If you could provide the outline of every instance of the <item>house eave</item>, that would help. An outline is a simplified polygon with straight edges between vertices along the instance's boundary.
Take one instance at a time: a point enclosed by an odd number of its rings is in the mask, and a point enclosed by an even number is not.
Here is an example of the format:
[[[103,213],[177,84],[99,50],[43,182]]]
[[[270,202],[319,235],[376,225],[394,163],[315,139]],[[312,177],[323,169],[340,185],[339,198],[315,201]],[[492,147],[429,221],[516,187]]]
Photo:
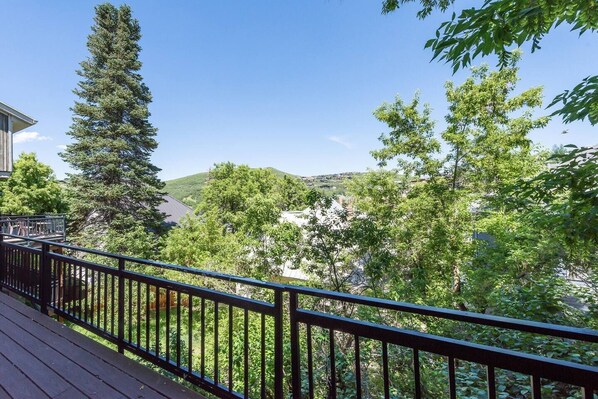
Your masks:
[[[38,121],[29,116],[2,102],[0,102],[0,112],[7,114],[13,118],[12,133],[15,133],[19,131],[27,128],[37,123]]]

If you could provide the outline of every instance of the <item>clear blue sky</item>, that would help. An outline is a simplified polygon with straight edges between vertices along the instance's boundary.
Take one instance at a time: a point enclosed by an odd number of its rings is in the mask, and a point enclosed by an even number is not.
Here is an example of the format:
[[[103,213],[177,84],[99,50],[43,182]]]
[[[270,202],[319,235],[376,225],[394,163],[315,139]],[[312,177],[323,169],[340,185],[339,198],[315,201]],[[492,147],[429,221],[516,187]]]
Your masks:
[[[257,166],[272,166],[291,173],[305,175],[364,170],[376,166],[368,151],[379,147],[378,137],[385,129],[371,114],[383,101],[392,101],[397,94],[408,100],[418,88],[423,100],[431,104],[436,118],[441,122],[446,110],[443,85],[448,78],[462,83],[467,71],[452,76],[449,65],[430,61],[431,52],[423,49],[424,42],[433,35],[437,26],[450,15],[437,14],[423,22],[415,17],[415,6],[385,16],[380,14],[380,1],[343,0],[269,1],[133,1],[129,2],[142,28],[142,74],[154,97],[150,107],[152,124],[158,128],[159,146],[152,159],[162,170],[160,177],[169,179],[207,170],[215,162],[230,161]],[[0,99],[39,120],[15,146],[15,152],[35,151],[43,162],[50,164],[61,179],[68,169],[57,154],[69,140],[66,134],[71,122],[72,91],[78,80],[75,70],[87,55],[86,42],[92,21],[94,1],[48,1],[0,0],[3,17],[0,27],[2,58],[0,65]],[[596,71],[598,63],[598,42],[594,33],[579,37],[563,26],[545,38],[540,52],[531,55],[527,47],[521,66],[521,90],[536,85],[544,85],[546,104],[555,95]],[[533,140],[548,147],[561,143],[594,144],[598,142],[597,129],[586,123],[566,125],[554,121],[548,128],[533,134]]]

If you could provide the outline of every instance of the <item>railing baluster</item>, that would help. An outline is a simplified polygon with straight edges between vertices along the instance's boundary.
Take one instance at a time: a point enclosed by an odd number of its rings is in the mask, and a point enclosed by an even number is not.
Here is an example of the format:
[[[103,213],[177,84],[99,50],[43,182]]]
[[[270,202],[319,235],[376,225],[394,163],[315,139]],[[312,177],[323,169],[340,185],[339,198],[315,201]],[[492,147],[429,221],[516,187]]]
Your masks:
[[[83,276],[83,268],[80,264],[78,267],[78,319],[82,321],[83,311],[83,285],[84,281]],[[85,283],[85,287],[87,287],[86,281]]]
[[[283,339],[283,334],[284,330],[283,325],[284,314],[283,291],[279,289],[276,289],[274,295],[274,305],[275,309],[274,324],[274,333],[275,337],[274,344],[274,397],[277,399],[282,399],[284,395],[283,385],[284,381],[283,358],[284,354]]]
[[[103,290],[104,296],[104,304],[103,308],[104,316],[103,322],[104,320],[103,328],[104,332],[107,332],[108,307],[108,276],[109,276],[107,272],[105,272],[104,275],[104,292]]]
[[[388,362],[388,345],[385,341],[382,344],[382,355],[383,371],[383,375],[384,395],[385,399],[390,399],[389,375]]]
[[[177,330],[176,341],[176,364],[180,369],[181,363],[181,307],[181,295],[180,291],[177,291],[176,296],[176,303],[177,301],[176,310]]]
[[[96,274],[94,270],[91,270],[91,284],[90,291],[91,289],[90,310],[90,324],[92,325],[94,324],[95,302],[95,292],[96,288],[95,281],[95,274]]]
[[[413,362],[414,376],[415,394],[415,398],[417,399],[421,399],[422,395],[421,391],[420,368],[419,352],[417,349],[413,349]]]
[[[488,398],[491,399],[496,399],[496,386],[495,375],[495,371],[494,367],[490,366],[487,366],[487,382]]]
[[[61,304],[60,309],[65,312],[69,313],[68,305],[69,303],[70,281],[70,264],[65,261],[56,261],[61,265],[62,271],[62,275],[60,281],[60,288],[59,297]]]
[[[160,357],[160,290],[161,292],[160,288],[157,284],[155,287],[156,291],[155,306],[156,307],[155,312],[156,317],[155,328],[156,335],[155,338],[155,353],[157,357]]]
[[[450,399],[456,399],[456,386],[455,365],[455,358],[449,355],[448,359],[448,363],[449,385],[449,391]]]
[[[101,308],[102,291],[101,293],[102,285],[102,275],[103,274],[98,271],[97,273],[98,277],[97,288],[98,286],[97,301],[97,323],[98,329],[100,329],[102,320],[101,315],[102,306]]]
[[[336,373],[335,350],[335,339],[334,330],[330,328],[329,333],[329,359],[330,367],[329,390],[331,398],[337,398],[336,391]]]
[[[10,269],[7,264],[7,267],[8,283],[10,287],[13,287],[14,261],[14,249],[11,249],[9,253],[9,258]]]
[[[228,310],[228,370],[228,388],[229,392],[233,392],[233,309],[232,305],[229,305]]]
[[[541,378],[536,375],[532,375],[530,376],[532,388],[532,399],[540,399],[542,398],[541,387]]]
[[[52,261],[54,269],[56,270],[56,281],[57,287],[52,291],[58,291],[54,302],[54,306],[59,310],[64,311],[64,302],[63,298],[64,282],[64,266],[63,262],[59,261]]]
[[[141,282],[137,281],[137,285],[136,290],[137,290],[136,299],[136,335],[137,339],[136,341],[136,345],[138,349],[141,348],[141,296],[142,298],[141,291]]]
[[[119,258],[118,261],[118,320],[118,350],[120,354],[124,353],[124,312],[125,304],[124,300],[125,292],[125,284],[124,277],[125,265],[125,261],[123,258]]]
[[[18,277],[19,286],[19,290],[22,292],[26,292],[25,278],[28,277],[26,273],[30,273],[31,266],[32,264],[33,254],[27,252],[26,255],[27,262],[26,263],[26,267],[25,269],[21,268],[20,273]],[[41,278],[40,281],[42,281]]]
[[[15,249],[12,249],[11,252],[10,274],[10,285],[11,287],[15,287],[15,275],[16,271],[15,268],[16,260],[19,255]],[[41,284],[37,284],[37,292],[38,296],[40,296]]]
[[[150,284],[146,284],[145,295],[145,310],[146,314],[145,323],[145,348],[146,352],[150,353],[150,334],[151,314],[150,309],[151,307],[150,302],[151,304],[150,298],[151,288]]]
[[[42,243],[42,250],[40,256],[41,291],[42,294],[40,299],[41,301],[41,310],[44,314],[48,315],[48,304],[51,297],[51,272],[47,254],[49,251],[49,245],[46,243]]]
[[[165,315],[165,327],[166,357],[166,361],[169,362],[170,360],[170,311],[171,301],[170,302],[171,291],[167,287],[166,291],[165,306],[166,306]]]
[[[591,386],[585,386],[587,387],[582,387],[582,393],[583,399],[594,399],[594,388]]]
[[[265,354],[266,348],[265,330],[266,328],[265,316],[262,312],[261,317],[261,341],[260,372],[261,370],[260,379],[261,389],[260,393],[262,398],[266,398],[266,358]]]
[[[355,361],[355,368],[356,390],[356,399],[361,399],[362,395],[361,376],[361,371],[360,348],[360,343],[359,336],[355,334],[354,339]],[[313,393],[310,393],[310,399],[313,399]]]
[[[111,335],[114,336],[114,332],[115,314],[115,276],[113,273],[111,276],[111,323],[110,321],[111,327]]]
[[[4,245],[4,234],[0,234],[0,292],[5,283],[6,271],[6,249]],[[4,233],[4,226],[3,224],[3,228],[2,232]]]
[[[301,378],[300,355],[299,328],[299,324],[296,319],[296,312],[298,308],[298,295],[292,291],[289,295],[290,331],[291,343],[292,392],[293,399],[301,399]]]
[[[249,358],[248,353],[249,341],[249,337],[248,328],[249,330],[248,310],[244,308],[244,357],[243,361],[244,365],[244,398],[248,398],[249,368]]]
[[[11,252],[10,278],[10,286],[16,288],[17,288],[16,283],[17,272],[16,267],[17,260],[25,261],[22,256],[16,249],[12,249]],[[40,280],[35,280],[37,286],[36,291],[37,295],[36,296],[37,298],[41,297],[41,285]]]
[[[188,300],[188,357],[188,372],[191,374],[193,371],[192,358],[193,360],[193,296],[189,293]]]
[[[85,274],[85,290],[84,305],[83,309],[84,315],[84,319],[85,323],[88,323],[88,305],[89,287],[88,268],[86,267],[84,268]],[[124,284],[123,286],[123,293],[124,291]],[[119,296],[119,300],[120,302],[120,298]]]
[[[217,301],[214,301],[214,344],[213,348],[214,352],[214,383],[218,386],[219,376],[219,305]]]
[[[66,280],[67,284],[66,285],[65,296],[66,300],[65,307],[65,311],[70,315],[74,315],[72,306],[73,300],[74,285],[73,274],[73,266],[71,262],[66,262],[66,271],[67,275]]]
[[[30,270],[34,269],[34,265],[37,266],[39,261],[39,257],[32,253],[30,255],[31,259],[30,266]],[[48,282],[47,305],[51,305],[52,297],[51,280],[51,276]],[[31,285],[29,285],[25,282],[23,282],[23,290],[26,294],[32,292]],[[49,272],[50,277],[52,274],[52,266],[50,262],[46,259]]]
[[[201,327],[201,331],[200,354],[201,358],[200,361],[200,365],[201,377],[204,378],[205,374],[205,300],[202,296],[201,301],[201,322],[200,320]]]
[[[128,287],[127,294],[128,292],[127,299],[128,303],[127,322],[127,329],[128,345],[132,345],[132,318],[133,308],[132,304],[133,298],[133,290],[132,285],[133,287],[133,281],[132,279],[128,279]]]

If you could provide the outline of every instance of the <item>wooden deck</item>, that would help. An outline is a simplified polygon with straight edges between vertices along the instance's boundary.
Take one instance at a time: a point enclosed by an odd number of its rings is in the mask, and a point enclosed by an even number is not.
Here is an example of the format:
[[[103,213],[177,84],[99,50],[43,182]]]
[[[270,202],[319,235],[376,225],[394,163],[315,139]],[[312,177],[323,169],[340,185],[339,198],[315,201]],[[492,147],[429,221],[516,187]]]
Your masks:
[[[177,398],[204,399],[202,396],[165,377],[65,326],[10,297],[4,293],[0,293],[0,399],[9,398],[27,399],[52,398],[99,398],[103,399],[122,398]]]

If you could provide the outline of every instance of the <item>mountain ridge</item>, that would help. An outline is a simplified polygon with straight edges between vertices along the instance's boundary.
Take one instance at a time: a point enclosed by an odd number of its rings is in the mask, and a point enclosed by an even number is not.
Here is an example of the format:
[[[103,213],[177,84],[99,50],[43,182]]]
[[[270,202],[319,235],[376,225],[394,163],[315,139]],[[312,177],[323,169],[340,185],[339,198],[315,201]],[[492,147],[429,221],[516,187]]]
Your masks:
[[[298,178],[305,182],[307,187],[317,189],[329,195],[337,196],[346,194],[346,182],[363,173],[361,172],[342,172],[338,173],[309,176],[300,176],[285,172],[272,167],[261,168],[272,171],[276,176],[288,176]],[[173,197],[189,205],[199,202],[201,190],[206,183],[209,175],[209,172],[201,172],[178,178],[165,181],[165,185],[164,190]]]

